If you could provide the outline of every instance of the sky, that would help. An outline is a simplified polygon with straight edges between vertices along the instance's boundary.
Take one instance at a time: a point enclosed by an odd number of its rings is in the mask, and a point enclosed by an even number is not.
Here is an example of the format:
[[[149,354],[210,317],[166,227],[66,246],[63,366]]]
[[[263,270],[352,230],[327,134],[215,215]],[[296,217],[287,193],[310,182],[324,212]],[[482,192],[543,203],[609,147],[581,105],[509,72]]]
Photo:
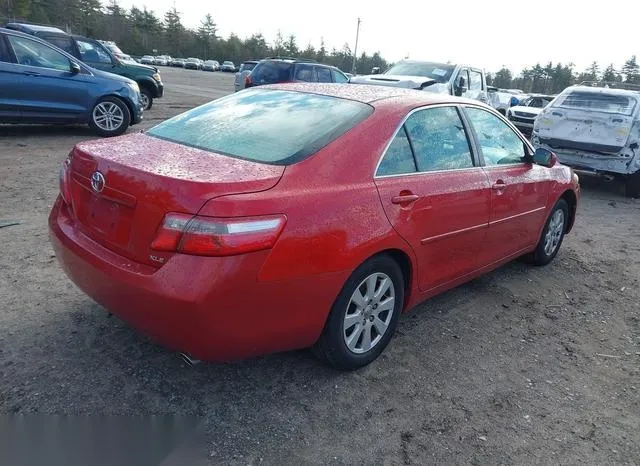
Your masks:
[[[280,29],[282,35],[296,34],[298,47],[303,48],[310,42],[317,48],[322,36],[328,49],[348,43],[353,51],[355,42],[357,18],[361,19],[358,52],[372,53],[378,51],[389,61],[397,61],[405,57],[435,61],[461,62],[495,71],[506,65],[515,75],[524,67],[539,62],[544,65],[549,62],[575,63],[577,71],[582,71],[594,61],[598,61],[602,70],[611,62],[618,70],[631,55],[640,54],[640,2],[636,0],[597,2],[569,0],[541,0],[516,2],[503,0],[410,0],[400,1],[324,0],[317,2],[307,2],[284,0],[236,0],[228,1],[186,0],[120,0],[121,7],[144,6],[161,16],[174,5],[182,15],[183,25],[196,28],[205,14],[210,13],[218,27],[218,35],[226,37],[232,32],[243,38],[260,31],[270,43]]]

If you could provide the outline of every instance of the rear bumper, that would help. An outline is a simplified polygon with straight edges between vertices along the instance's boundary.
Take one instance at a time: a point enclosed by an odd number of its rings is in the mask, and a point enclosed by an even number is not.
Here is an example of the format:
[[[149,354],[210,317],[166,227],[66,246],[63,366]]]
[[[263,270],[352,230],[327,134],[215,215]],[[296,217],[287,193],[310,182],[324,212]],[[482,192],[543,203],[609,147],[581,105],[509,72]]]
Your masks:
[[[213,361],[229,361],[279,351],[308,347],[318,339],[331,306],[348,275],[348,271],[279,282],[258,282],[258,274],[270,251],[222,258],[192,256],[176,254],[158,269],[134,262],[107,249],[84,235],[77,227],[65,203],[58,197],[49,217],[50,238],[57,257],[64,271],[75,284],[98,303],[134,327],[171,349],[184,352],[195,358]]]

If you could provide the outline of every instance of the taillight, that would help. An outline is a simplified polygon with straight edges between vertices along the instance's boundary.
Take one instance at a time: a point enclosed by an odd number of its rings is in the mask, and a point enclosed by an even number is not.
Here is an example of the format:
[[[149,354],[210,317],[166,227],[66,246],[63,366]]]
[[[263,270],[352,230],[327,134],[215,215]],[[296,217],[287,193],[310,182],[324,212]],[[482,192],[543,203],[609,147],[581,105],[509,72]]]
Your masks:
[[[218,218],[172,213],[166,215],[151,245],[152,250],[169,251],[195,255],[214,256],[228,256],[268,249],[274,245],[286,223],[286,217],[282,215],[236,218]]]
[[[70,194],[70,185],[69,181],[70,176],[69,172],[71,163],[69,158],[66,158],[62,163],[59,172],[59,183],[60,193],[62,197],[66,204],[70,204],[71,197]]]
[[[250,76],[248,73],[245,78],[245,88],[251,87],[252,85],[252,81]]]

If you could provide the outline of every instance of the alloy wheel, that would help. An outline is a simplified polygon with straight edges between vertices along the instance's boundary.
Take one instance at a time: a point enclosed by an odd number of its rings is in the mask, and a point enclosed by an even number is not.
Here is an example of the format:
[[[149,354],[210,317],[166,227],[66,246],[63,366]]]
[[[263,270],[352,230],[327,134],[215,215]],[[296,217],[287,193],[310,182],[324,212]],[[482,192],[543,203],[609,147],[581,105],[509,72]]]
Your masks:
[[[117,130],[123,123],[124,119],[124,115],[122,110],[119,106],[112,102],[102,102],[96,105],[92,113],[93,120],[97,127],[104,131],[108,131],[111,132]]]

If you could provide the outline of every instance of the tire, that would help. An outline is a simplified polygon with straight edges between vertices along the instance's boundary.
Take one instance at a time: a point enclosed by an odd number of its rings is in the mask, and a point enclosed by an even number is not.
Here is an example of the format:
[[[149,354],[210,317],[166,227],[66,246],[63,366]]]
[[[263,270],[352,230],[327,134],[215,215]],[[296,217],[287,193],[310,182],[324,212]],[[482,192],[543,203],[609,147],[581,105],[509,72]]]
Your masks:
[[[321,336],[313,348],[314,354],[325,363],[339,370],[354,370],[367,365],[376,359],[388,344],[394,333],[404,302],[404,283],[402,271],[396,261],[386,255],[380,255],[367,260],[355,270],[346,282],[333,305]],[[367,334],[372,345],[367,347]],[[353,300],[361,301],[362,306],[358,306]],[[374,295],[383,291],[381,296]],[[394,302],[388,302],[392,296]]]
[[[553,208],[546,222],[538,244],[531,257],[531,262],[536,265],[541,266],[549,264],[556,256],[560,248],[565,235],[569,218],[569,207],[567,203],[564,199],[559,199]]]
[[[122,100],[116,97],[109,96],[99,100],[93,108],[89,117],[89,126],[98,134],[105,137],[117,136],[124,133],[129,126],[131,121],[131,115],[128,107]],[[107,120],[99,120],[98,118],[104,115],[107,110],[114,112],[114,116],[120,116],[119,125],[110,128]],[[111,119],[112,123],[115,121]]]
[[[633,174],[628,175],[625,186],[626,196],[632,198],[640,198],[640,171]]]
[[[144,87],[140,88],[141,97],[143,104],[144,110],[146,111],[151,109],[153,105],[153,96],[151,92],[151,91]],[[145,106],[145,102],[146,100],[146,104]]]

